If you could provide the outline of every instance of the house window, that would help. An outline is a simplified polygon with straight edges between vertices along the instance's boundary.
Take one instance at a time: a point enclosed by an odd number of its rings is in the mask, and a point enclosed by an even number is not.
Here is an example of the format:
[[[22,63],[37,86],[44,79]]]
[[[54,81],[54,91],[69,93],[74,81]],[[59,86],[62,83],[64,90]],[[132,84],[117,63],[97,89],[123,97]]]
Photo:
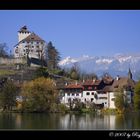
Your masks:
[[[39,44],[39,42],[36,43]]]
[[[77,96],[79,96],[78,92],[76,95]]]
[[[115,101],[115,98],[112,98],[111,101]]]
[[[31,47],[34,48],[34,46]]]
[[[91,98],[91,102],[93,102],[94,98]]]
[[[90,95],[89,91],[88,93],[87,91],[86,95]]]
[[[72,93],[72,97],[73,96],[76,94]]]
[[[70,96],[70,93],[68,93],[67,96]]]
[[[99,97],[99,99],[107,99],[107,97]]]
[[[25,41],[22,41],[22,43],[25,43]]]
[[[94,92],[90,93],[93,95],[94,95]]]
[[[39,46],[36,46],[36,48],[39,48]]]
[[[26,45],[25,47],[27,47]]]

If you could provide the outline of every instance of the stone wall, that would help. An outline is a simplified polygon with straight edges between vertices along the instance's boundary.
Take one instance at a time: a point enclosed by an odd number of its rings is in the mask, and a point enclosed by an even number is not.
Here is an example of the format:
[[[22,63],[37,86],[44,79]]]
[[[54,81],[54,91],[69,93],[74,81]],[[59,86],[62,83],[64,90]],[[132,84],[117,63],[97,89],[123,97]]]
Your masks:
[[[14,64],[23,63],[21,64],[25,63],[25,59],[21,58],[0,58],[0,65],[7,65]]]

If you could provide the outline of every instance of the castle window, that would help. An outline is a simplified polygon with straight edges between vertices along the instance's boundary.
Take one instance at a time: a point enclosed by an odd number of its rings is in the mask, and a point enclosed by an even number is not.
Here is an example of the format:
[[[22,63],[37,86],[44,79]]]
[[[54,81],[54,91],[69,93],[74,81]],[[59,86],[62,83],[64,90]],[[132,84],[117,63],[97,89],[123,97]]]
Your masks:
[[[29,53],[31,51],[28,49],[26,49],[26,52]]]
[[[18,47],[15,51],[15,53],[18,53]]]

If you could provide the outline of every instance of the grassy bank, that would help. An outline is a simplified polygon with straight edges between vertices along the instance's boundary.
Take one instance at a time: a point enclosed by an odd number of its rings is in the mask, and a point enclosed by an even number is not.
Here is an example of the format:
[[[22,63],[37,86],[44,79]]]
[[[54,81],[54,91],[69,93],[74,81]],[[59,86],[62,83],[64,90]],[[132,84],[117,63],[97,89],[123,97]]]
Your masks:
[[[15,73],[15,71],[11,70],[0,70],[0,76],[1,76],[14,75]]]

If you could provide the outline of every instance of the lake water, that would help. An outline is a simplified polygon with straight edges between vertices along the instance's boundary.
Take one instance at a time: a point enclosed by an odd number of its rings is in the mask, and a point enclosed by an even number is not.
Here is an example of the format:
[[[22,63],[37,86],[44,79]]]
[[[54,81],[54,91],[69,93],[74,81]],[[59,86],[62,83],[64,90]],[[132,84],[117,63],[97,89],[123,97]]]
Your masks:
[[[118,115],[109,115],[81,114],[58,114],[60,113],[52,114],[41,114],[35,113],[37,114],[31,113],[22,113],[24,114],[16,113],[0,113],[0,129],[24,129],[22,130],[28,129],[53,130],[114,130],[121,129],[125,130],[127,129],[131,130],[136,129],[140,129],[140,114],[136,114]]]

